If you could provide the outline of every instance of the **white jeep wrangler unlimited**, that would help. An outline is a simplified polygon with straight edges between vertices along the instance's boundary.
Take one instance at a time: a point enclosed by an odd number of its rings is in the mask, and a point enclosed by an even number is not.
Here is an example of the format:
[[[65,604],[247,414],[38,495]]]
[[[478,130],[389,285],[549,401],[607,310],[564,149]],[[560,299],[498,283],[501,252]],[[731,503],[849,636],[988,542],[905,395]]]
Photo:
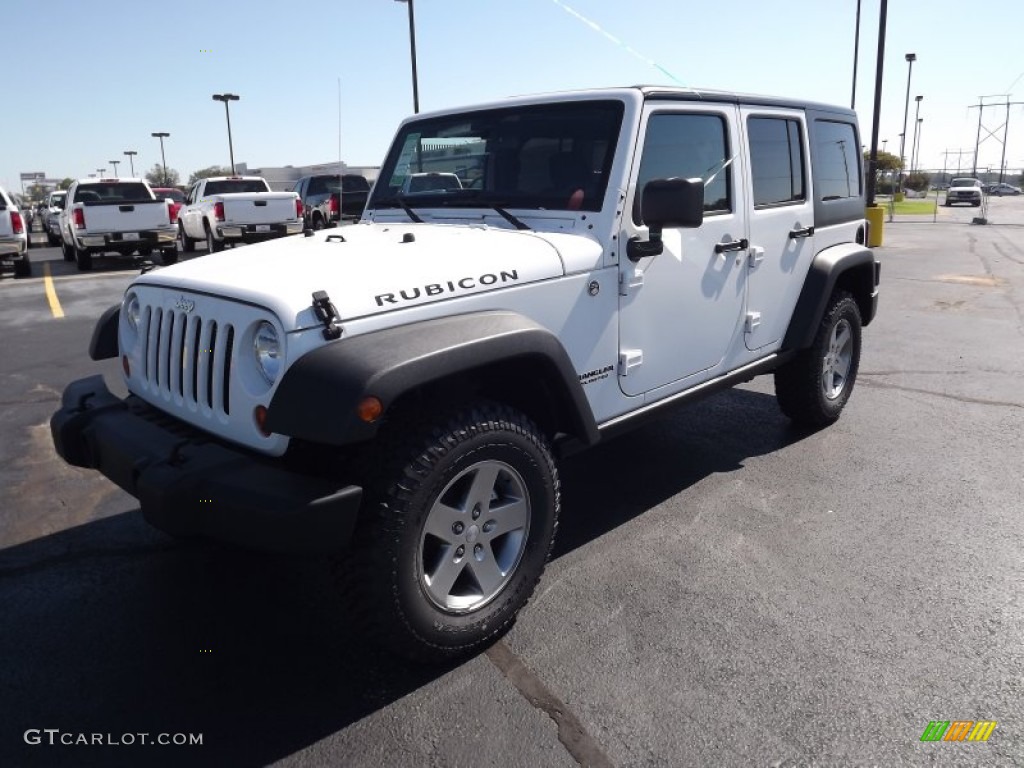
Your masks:
[[[670,407],[772,371],[781,410],[797,423],[817,429],[837,420],[855,385],[863,327],[875,316],[880,267],[865,242],[863,183],[857,117],[849,109],[782,99],[655,87],[635,87],[517,98],[467,109],[418,115],[401,124],[359,225],[292,237],[146,272],[98,322],[89,350],[93,360],[120,356],[129,396],[121,401],[95,376],[69,384],[50,426],[57,451],[69,464],[96,468],[138,499],[145,519],[174,536],[199,535],[256,548],[332,553],[359,614],[384,644],[413,658],[438,660],[477,650],[507,629],[536,587],[552,547],[560,506],[557,456],[593,444]],[[413,192],[410,174],[456,174],[460,186]]]

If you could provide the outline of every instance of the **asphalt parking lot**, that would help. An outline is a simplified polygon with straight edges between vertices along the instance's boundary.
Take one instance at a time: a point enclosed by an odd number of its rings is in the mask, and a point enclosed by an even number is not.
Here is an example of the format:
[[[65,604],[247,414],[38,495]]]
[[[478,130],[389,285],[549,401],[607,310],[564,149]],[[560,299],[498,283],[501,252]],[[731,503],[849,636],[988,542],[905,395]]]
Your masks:
[[[810,436],[792,431],[774,402],[770,379],[759,379],[574,457],[563,465],[563,514],[557,550],[536,594],[510,633],[487,653],[445,670],[416,668],[383,655],[354,632],[323,561],[255,554],[169,539],[144,524],[134,501],[96,473],[67,467],[54,456],[47,423],[67,382],[99,371],[121,393],[116,363],[93,364],[86,352],[94,321],[137,273],[129,263],[98,262],[95,274],[81,275],[53,249],[33,249],[37,278],[0,277],[3,407],[0,418],[0,765],[691,766],[1024,765],[1024,472],[1024,198],[992,199],[986,226],[971,225],[976,208],[941,209],[937,218],[886,224],[879,317],[867,330],[857,388],[839,424]],[[986,743],[920,742],[929,721],[997,721]],[[121,738],[121,746],[26,744],[29,728]],[[144,745],[124,734],[202,734],[202,745]]]

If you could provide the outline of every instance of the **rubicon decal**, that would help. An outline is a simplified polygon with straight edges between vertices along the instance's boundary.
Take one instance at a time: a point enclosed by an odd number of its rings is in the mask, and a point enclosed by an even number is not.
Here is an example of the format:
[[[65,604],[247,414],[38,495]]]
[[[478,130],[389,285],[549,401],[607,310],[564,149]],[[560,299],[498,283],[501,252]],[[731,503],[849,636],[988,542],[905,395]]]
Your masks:
[[[379,294],[374,297],[377,306],[383,306],[387,304],[397,304],[426,297],[433,297],[445,294],[458,294],[468,292],[479,288],[519,281],[518,270],[503,270],[496,273],[486,273],[477,277],[465,277],[440,283],[433,283],[392,292]]]

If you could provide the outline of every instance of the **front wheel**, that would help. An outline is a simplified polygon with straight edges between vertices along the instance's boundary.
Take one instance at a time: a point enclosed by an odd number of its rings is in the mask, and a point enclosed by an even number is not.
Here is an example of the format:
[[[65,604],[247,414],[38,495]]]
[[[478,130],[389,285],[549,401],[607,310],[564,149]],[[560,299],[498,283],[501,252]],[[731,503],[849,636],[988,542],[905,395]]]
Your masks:
[[[505,631],[531,596],[547,562],[556,531],[559,508],[559,478],[547,440],[526,416],[508,407],[488,402],[479,402],[453,413],[447,420],[394,440],[374,479],[367,483],[367,513],[358,525],[350,553],[338,564],[342,583],[360,617],[378,640],[399,654],[418,661],[440,662],[478,650]],[[394,418],[393,429],[402,429]]]
[[[812,428],[821,428],[836,421],[849,398],[857,376],[861,347],[861,317],[858,305],[849,293],[838,292],[833,295],[811,347],[774,372],[776,395],[782,411],[795,423]]]

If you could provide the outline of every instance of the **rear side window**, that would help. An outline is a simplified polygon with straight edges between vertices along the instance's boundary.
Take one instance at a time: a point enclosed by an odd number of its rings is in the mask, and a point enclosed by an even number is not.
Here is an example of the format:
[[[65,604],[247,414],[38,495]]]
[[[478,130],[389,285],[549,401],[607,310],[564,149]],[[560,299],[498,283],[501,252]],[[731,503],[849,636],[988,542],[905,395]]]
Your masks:
[[[805,164],[802,149],[800,121],[794,119],[770,117],[750,117],[748,121],[751,167],[755,208],[775,206],[805,201]]]
[[[861,164],[854,126],[848,123],[820,120],[815,122],[816,178],[816,193],[819,200],[827,201],[860,196],[862,188]]]
[[[732,211],[732,192],[730,158],[726,124],[722,116],[711,114],[658,113],[651,115],[648,121],[637,185],[633,215],[634,222],[640,224],[639,203],[644,185],[653,179],[674,178],[701,178],[704,182],[704,211],[709,214]]]

